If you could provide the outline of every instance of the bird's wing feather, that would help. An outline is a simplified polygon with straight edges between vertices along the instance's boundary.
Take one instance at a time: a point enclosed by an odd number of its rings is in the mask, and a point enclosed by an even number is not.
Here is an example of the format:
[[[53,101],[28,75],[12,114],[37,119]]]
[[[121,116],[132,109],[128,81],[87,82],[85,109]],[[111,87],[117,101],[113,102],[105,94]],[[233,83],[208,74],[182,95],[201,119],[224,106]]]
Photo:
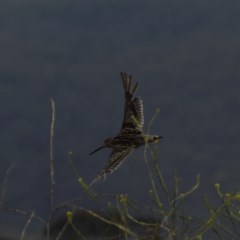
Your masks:
[[[141,99],[142,98],[137,97],[139,98],[135,98],[133,102],[134,104],[134,109],[135,111],[134,116],[136,117],[137,123],[136,121],[137,127],[137,128],[141,128],[140,129],[143,127],[144,121],[143,103]]]
[[[105,179],[107,175],[112,173],[122,164],[129,154],[131,154],[134,148],[133,146],[129,146],[127,147],[123,147],[115,148],[110,155],[106,164],[96,177],[90,184],[91,185],[97,181],[103,180]]]
[[[125,95],[124,114],[123,121],[121,129],[127,128],[140,129],[143,127],[144,120],[143,111],[143,105],[142,101],[139,97],[134,99],[135,100],[132,99],[133,95],[136,90],[138,86],[137,82],[134,86],[132,83],[132,76],[125,73],[121,73]]]

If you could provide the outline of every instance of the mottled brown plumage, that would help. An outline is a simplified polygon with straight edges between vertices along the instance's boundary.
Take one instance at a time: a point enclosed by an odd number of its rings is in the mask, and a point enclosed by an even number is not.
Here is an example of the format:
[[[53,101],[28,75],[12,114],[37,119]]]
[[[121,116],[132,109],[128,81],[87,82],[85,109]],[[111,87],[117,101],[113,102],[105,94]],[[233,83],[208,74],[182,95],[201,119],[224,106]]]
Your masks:
[[[132,80],[132,76],[125,73],[121,73],[121,76],[125,93],[124,115],[122,125],[119,133],[115,136],[111,138],[107,138],[101,146],[89,154],[91,155],[100,150],[104,148],[113,148],[112,152],[110,155],[106,164],[96,177],[90,184],[91,185],[97,181],[105,179],[108,174],[110,174],[118,168],[128,156],[132,153],[134,149],[147,143],[157,142],[161,137],[156,135],[146,135],[142,132],[142,128],[144,123],[143,104],[141,98],[139,97],[133,99],[133,96],[138,86],[138,82],[133,86]]]

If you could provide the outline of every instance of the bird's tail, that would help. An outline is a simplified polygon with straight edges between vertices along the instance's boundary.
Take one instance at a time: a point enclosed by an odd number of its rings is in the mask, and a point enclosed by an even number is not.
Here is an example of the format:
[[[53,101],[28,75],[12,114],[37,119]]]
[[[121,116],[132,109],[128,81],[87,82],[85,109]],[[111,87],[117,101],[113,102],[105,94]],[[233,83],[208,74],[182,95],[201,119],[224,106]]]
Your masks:
[[[132,75],[129,74],[129,75],[126,73],[121,72],[121,76],[123,83],[124,88],[126,97],[131,98],[136,90],[138,86],[138,83],[137,83],[134,85],[132,85]]]

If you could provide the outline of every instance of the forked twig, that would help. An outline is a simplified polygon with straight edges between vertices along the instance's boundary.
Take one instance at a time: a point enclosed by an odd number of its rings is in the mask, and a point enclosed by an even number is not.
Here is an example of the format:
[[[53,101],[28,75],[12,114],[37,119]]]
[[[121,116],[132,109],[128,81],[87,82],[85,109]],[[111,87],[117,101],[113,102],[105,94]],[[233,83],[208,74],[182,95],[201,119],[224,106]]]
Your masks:
[[[23,240],[25,236],[26,231],[28,227],[35,215],[35,212],[32,212],[26,224],[25,225],[21,234],[20,240]]]

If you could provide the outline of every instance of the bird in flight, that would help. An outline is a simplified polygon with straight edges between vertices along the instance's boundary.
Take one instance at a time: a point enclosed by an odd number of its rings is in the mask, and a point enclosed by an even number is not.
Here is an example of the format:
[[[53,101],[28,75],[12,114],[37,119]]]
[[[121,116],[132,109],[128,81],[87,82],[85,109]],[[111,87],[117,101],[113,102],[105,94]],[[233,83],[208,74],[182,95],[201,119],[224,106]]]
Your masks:
[[[121,77],[123,84],[125,94],[124,115],[122,125],[120,131],[116,136],[105,139],[104,143],[98,148],[89,154],[91,155],[104,148],[111,148],[112,151],[103,169],[99,172],[97,176],[89,185],[91,185],[97,181],[104,180],[106,176],[114,172],[124,161],[133,151],[134,149],[139,147],[148,143],[156,143],[162,137],[157,135],[145,135],[142,130],[144,122],[143,105],[142,101],[140,97],[132,98],[138,86],[139,83],[133,84],[132,80],[132,76],[121,72]]]

